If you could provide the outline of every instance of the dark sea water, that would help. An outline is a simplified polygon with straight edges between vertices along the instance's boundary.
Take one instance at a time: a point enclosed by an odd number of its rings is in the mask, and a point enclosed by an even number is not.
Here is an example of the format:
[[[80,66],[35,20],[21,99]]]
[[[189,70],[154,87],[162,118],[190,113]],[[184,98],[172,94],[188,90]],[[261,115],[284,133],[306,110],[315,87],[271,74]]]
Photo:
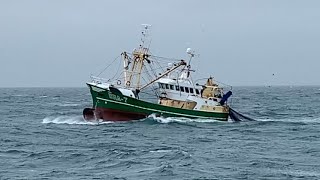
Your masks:
[[[0,179],[139,179],[291,179],[320,179],[320,87],[234,87],[233,108],[257,120],[253,122],[220,122],[212,120],[203,120],[195,119],[150,117],[144,120],[134,122],[114,123],[87,123],[82,118],[82,109],[91,106],[91,98],[87,88],[16,88],[0,89]]]

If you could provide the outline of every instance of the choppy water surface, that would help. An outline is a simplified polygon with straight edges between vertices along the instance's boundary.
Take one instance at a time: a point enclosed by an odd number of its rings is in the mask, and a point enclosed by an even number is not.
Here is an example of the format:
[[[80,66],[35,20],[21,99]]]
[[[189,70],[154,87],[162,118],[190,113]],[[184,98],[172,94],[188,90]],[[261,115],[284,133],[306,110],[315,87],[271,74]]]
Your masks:
[[[91,106],[91,98],[89,92],[86,88],[18,88],[0,89],[0,179],[174,179],[320,179],[320,87],[235,87],[232,106],[237,110],[258,120],[254,122],[245,122],[237,123],[195,119],[150,117],[144,120],[134,122],[114,123],[85,122],[82,118],[82,108]]]

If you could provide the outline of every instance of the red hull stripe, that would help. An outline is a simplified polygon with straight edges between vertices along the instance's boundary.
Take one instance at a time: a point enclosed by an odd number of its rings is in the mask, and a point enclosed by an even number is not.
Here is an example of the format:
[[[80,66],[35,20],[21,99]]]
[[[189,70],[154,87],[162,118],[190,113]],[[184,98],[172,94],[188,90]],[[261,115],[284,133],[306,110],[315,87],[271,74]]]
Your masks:
[[[107,121],[126,121],[142,119],[147,117],[147,115],[145,114],[130,112],[123,111],[106,108],[96,108],[95,111],[96,118],[101,119]]]

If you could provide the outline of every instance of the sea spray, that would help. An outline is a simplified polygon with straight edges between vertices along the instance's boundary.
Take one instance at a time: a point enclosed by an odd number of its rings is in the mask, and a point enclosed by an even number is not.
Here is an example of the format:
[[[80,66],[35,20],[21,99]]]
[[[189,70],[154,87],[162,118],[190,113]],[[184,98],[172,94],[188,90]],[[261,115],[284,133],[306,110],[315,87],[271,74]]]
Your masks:
[[[101,120],[92,121],[88,121],[84,120],[82,116],[59,116],[55,117],[51,116],[53,117],[47,117],[43,119],[42,123],[46,124],[50,123],[57,124],[70,124],[87,125],[94,125],[105,124],[114,123],[110,121],[106,121],[102,122]]]

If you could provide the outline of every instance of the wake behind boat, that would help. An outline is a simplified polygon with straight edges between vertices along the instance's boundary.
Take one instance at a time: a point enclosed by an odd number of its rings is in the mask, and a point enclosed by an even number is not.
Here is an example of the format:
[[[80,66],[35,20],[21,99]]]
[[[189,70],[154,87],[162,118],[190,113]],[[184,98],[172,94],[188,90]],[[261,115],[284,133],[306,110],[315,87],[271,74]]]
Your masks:
[[[224,94],[224,89],[211,77],[205,78],[203,84],[199,81],[193,81],[192,74],[196,71],[191,68],[191,62],[195,54],[189,47],[186,52],[189,56],[189,61],[183,60],[171,59],[152,55],[149,49],[151,41],[149,35],[150,25],[144,25],[142,33],[141,44],[132,53],[124,52],[121,55],[123,63],[123,68],[118,77],[111,79],[105,79],[98,77],[92,77],[92,81],[87,83],[91,93],[93,101],[93,108],[84,108],[83,115],[86,120],[101,119],[107,121],[125,121],[142,119],[152,114],[165,117],[178,117],[214,119],[223,121],[227,121],[231,112],[228,103],[228,99],[232,94],[231,90]]]

